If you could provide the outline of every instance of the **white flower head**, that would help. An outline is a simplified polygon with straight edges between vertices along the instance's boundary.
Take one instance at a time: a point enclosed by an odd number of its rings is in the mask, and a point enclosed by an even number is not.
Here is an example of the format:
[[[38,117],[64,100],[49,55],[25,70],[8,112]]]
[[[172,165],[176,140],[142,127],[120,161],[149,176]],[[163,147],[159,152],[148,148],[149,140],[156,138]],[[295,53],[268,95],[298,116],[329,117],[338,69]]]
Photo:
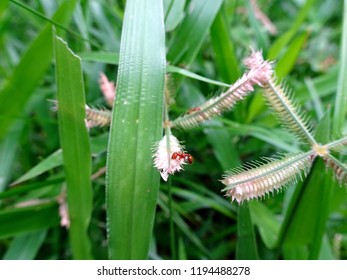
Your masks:
[[[171,135],[168,138],[165,134],[164,136],[158,143],[155,148],[153,156],[154,160],[154,165],[159,171],[163,180],[167,181],[169,175],[179,171],[183,170],[183,165],[187,163],[185,157],[187,154],[183,151],[184,147],[180,144],[178,140],[175,136]],[[168,142],[170,146],[168,148]]]

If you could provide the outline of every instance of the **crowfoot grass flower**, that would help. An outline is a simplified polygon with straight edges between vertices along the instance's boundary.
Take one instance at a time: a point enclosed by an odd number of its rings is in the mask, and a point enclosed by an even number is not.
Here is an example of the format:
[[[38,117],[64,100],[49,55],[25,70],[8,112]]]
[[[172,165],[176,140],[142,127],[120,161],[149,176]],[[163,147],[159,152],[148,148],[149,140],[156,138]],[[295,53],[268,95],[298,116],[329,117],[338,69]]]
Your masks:
[[[268,83],[265,87],[264,96],[269,107],[273,109],[277,118],[283,125],[286,128],[291,132],[295,134],[298,138],[304,141],[304,143],[308,143],[312,145],[318,145],[312,134],[312,129],[309,120],[308,116],[301,112],[301,108],[297,103],[293,101],[292,95],[288,89],[286,89],[284,85],[276,81],[275,75],[268,80]]]
[[[156,145],[153,156],[154,160],[154,166],[159,170],[160,174],[164,181],[167,181],[169,175],[179,171],[183,170],[183,165],[187,163],[187,161],[184,156],[176,156],[179,155],[188,155],[184,151],[184,147],[180,144],[178,139],[174,135],[164,136]]]
[[[297,182],[299,178],[303,179],[309,171],[314,159],[314,152],[310,151],[310,152],[293,155],[288,155],[280,159],[274,158],[264,158],[265,164],[258,161],[246,164],[243,168],[237,168],[229,172],[221,182],[227,186],[224,190],[231,199],[240,203],[245,200],[262,197],[271,192],[278,191],[283,187]]]
[[[185,129],[197,126],[201,123],[214,117],[219,115],[228,110],[231,110],[235,104],[246,97],[250,93],[254,91],[254,86],[257,85],[262,87],[266,85],[273,73],[271,62],[264,60],[262,56],[261,52],[253,52],[250,56],[244,59],[244,63],[248,71],[239,79],[225,92],[217,96],[210,99],[206,102],[198,107],[191,109],[184,115],[171,122],[171,127],[180,127]]]

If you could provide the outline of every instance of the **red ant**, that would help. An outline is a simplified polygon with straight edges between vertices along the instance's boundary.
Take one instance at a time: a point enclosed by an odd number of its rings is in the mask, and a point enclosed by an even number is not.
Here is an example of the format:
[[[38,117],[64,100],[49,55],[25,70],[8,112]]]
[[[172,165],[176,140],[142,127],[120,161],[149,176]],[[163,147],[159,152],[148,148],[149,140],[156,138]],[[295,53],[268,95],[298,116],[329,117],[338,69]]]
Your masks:
[[[188,114],[192,114],[193,113],[202,110],[198,107],[193,107],[195,108],[190,108],[187,113]]]
[[[183,158],[186,163],[192,164],[194,160],[193,156],[189,154],[180,152],[174,152],[171,157],[173,159],[177,159],[177,158],[181,160],[181,158],[182,160]]]

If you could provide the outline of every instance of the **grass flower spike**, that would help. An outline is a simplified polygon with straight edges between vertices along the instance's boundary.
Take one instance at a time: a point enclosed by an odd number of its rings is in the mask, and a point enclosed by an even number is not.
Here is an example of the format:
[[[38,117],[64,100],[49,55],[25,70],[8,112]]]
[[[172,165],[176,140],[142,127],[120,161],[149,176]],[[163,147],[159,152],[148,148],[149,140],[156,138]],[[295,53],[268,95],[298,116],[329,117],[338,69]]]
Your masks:
[[[270,78],[272,74],[272,70],[271,63],[264,60],[260,52],[254,52],[243,61],[249,71],[247,72],[238,80],[225,92],[215,97],[210,99],[204,104],[189,111],[184,115],[178,118],[171,123],[171,127],[175,127],[188,128],[196,126],[203,122],[223,113],[223,112],[231,109],[237,102],[241,100],[250,93],[254,91],[254,85],[264,86]]]
[[[302,175],[306,176],[310,168],[314,158],[314,152],[310,152],[293,155],[288,155],[280,159],[265,158],[265,164],[262,162],[252,162],[245,165],[244,168],[237,168],[229,172],[222,181],[222,183],[228,186],[223,190],[226,191],[228,196],[240,203],[245,200],[262,197],[271,192],[276,190],[278,191],[283,187],[297,182],[298,178],[302,179]]]
[[[276,115],[279,120],[288,130],[292,132],[306,143],[308,143],[312,145],[316,145],[317,143],[312,134],[309,122],[307,117],[299,110],[299,106],[292,101],[291,94],[280,83],[276,83],[276,80],[273,76],[269,81],[264,91],[264,95],[268,104],[274,111]]]
[[[97,127],[97,126],[100,127],[109,125],[111,122],[111,111],[110,111],[106,109],[98,109],[92,108],[86,105],[85,107],[86,113],[86,125],[88,128]]]
[[[187,163],[185,155],[189,156],[183,151],[184,147],[180,144],[178,140],[175,136],[171,135],[170,136],[164,135],[164,136],[155,147],[155,151],[153,155],[154,161],[154,165],[159,171],[163,180],[167,181],[169,175],[182,170],[183,169],[183,165]]]

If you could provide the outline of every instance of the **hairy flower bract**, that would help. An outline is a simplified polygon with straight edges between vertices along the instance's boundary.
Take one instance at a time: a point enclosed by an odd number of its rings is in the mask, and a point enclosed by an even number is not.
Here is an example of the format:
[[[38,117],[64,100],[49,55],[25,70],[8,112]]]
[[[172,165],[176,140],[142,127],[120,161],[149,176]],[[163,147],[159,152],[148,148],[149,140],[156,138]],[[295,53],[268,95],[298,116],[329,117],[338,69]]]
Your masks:
[[[186,162],[182,158],[178,157],[174,159],[171,158],[173,153],[184,153],[184,147],[181,145],[176,137],[172,135],[168,136],[164,135],[164,136],[155,147],[155,151],[153,155],[154,161],[154,165],[159,171],[163,180],[167,181],[169,175],[182,170],[183,166]]]

